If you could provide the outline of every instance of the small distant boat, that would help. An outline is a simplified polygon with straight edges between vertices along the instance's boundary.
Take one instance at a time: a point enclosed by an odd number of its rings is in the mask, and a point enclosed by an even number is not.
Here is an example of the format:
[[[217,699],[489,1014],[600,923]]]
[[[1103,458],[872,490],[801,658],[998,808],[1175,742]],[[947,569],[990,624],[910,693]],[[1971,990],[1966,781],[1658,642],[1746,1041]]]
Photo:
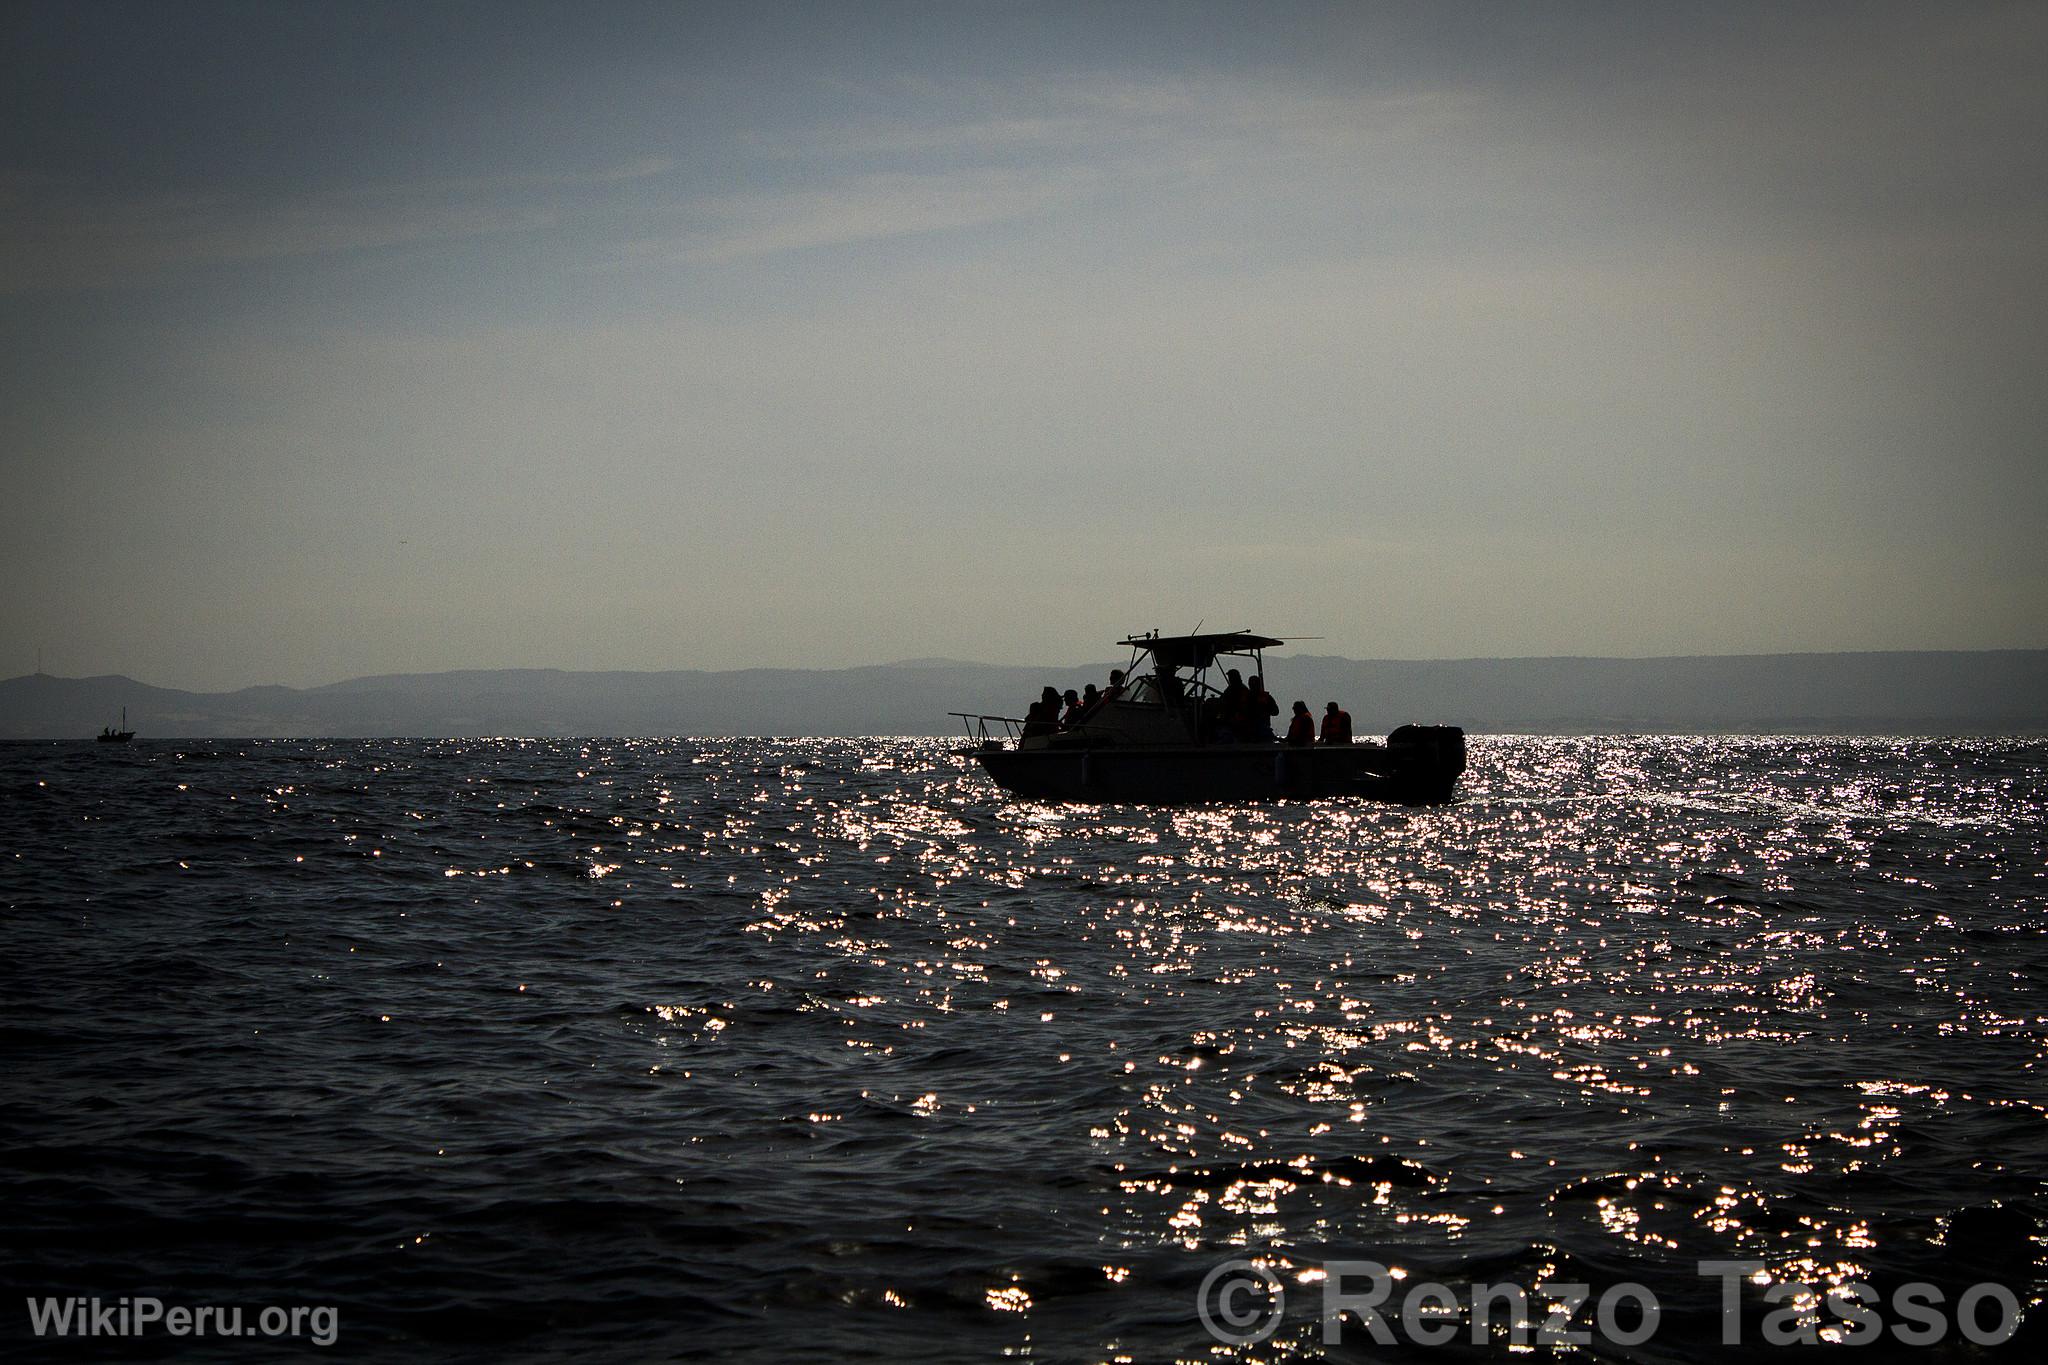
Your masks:
[[[97,737],[98,743],[126,743],[132,741],[136,732],[127,728],[126,711],[125,705],[122,709],[121,728],[117,729],[111,726],[104,727]]]
[[[1384,743],[1348,741],[1349,715],[1344,716],[1345,740],[1304,746],[1280,744],[1262,735],[1249,741],[1226,735],[1215,720],[1227,696],[1211,679],[1220,658],[1242,657],[1263,676],[1263,651],[1286,642],[1247,631],[1167,637],[1153,633],[1120,641],[1133,651],[1123,691],[1067,725],[955,712],[966,723],[969,746],[954,752],[974,758],[1003,790],[1029,798],[1082,802],[1192,802],[1357,796],[1424,806],[1448,802],[1466,765],[1465,733],[1456,726],[1402,725]]]

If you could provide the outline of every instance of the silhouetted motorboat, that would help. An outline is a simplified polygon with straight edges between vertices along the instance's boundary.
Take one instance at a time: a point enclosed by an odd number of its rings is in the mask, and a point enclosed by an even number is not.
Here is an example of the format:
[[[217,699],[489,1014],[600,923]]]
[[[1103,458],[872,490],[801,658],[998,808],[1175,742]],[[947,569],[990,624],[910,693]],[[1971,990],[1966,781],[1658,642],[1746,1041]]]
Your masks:
[[[121,726],[118,730],[111,726],[104,727],[97,737],[97,743],[128,743],[136,736],[134,731],[127,729],[125,705],[122,710]]]
[[[1072,727],[1052,729],[1003,716],[953,712],[966,723],[970,745],[954,752],[975,758],[1002,788],[1023,797],[1081,802],[1176,802],[1359,796],[1418,805],[1450,801],[1466,760],[1464,732],[1456,726],[1402,725],[1386,741],[1295,746],[1262,738],[1249,742],[1217,738],[1212,717],[1224,691],[1209,680],[1219,658],[1242,657],[1263,677],[1263,651],[1286,642],[1241,631],[1179,636],[1142,635],[1119,642],[1134,651],[1122,694],[1097,706]]]

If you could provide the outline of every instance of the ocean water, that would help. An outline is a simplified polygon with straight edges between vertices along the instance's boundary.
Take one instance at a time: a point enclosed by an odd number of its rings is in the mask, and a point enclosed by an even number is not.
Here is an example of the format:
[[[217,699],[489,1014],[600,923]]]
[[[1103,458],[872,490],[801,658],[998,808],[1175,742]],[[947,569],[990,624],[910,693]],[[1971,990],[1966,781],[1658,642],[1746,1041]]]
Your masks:
[[[1005,799],[972,765],[932,740],[141,743],[0,747],[0,1201],[10,1302],[0,1314],[8,1350],[75,1360],[105,1353],[267,1358],[268,1348],[217,1337],[33,1338],[26,1299],[151,1296],[165,1304],[332,1309],[336,1354],[476,1359],[1480,1359],[1528,1338],[1556,1297],[1538,1284],[1585,1283],[1567,1355],[1637,1361],[1784,1357],[1763,1335],[1798,1289],[1868,1285],[1880,1327],[1865,1359],[1905,1350],[1898,1291],[1931,1285],[1949,1316],[1936,1355],[1974,1359],[1956,1301],[1985,1283],[2020,1314],[2001,1356],[2038,1359],[2048,1271],[2048,745],[2023,740],[1480,737],[1457,804],[1435,810],[1339,801],[1203,807],[1055,807]],[[1424,1349],[1397,1314],[1409,1286],[1521,1285],[1532,1318],[1447,1310],[1451,1344]],[[1320,1316],[1332,1287],[1392,1284],[1390,1352],[1351,1314],[1328,1341]],[[1863,1327],[1823,1303],[1809,1329],[1838,1339]],[[1999,1336],[2004,1300],[1976,1290],[1979,1335]]]

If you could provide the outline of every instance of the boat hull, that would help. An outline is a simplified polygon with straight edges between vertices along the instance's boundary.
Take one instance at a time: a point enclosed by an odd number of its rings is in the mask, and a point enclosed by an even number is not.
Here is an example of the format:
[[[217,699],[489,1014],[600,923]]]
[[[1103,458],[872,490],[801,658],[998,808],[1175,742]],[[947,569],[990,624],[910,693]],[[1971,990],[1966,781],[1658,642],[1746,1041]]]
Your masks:
[[[1093,747],[985,748],[968,751],[1006,792],[1033,799],[1095,803],[1162,803],[1363,797],[1418,805],[1448,802],[1465,763],[1462,731],[1433,726],[1427,742],[1300,747],[1267,744],[1160,747]]]

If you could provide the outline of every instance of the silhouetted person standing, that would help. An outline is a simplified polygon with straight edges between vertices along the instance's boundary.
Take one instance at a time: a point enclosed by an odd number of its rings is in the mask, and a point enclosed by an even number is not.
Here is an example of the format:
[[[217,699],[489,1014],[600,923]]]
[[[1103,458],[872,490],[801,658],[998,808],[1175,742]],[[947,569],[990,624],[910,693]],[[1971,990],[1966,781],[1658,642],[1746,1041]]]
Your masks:
[[[1213,704],[1213,738],[1219,742],[1234,743],[1243,734],[1247,715],[1249,694],[1238,669],[1228,669],[1226,673],[1227,686]]]
[[[1265,690],[1262,675],[1254,675],[1250,680],[1246,696],[1244,720],[1239,734],[1245,742],[1271,743],[1275,740],[1270,719],[1278,714],[1277,701]]]

